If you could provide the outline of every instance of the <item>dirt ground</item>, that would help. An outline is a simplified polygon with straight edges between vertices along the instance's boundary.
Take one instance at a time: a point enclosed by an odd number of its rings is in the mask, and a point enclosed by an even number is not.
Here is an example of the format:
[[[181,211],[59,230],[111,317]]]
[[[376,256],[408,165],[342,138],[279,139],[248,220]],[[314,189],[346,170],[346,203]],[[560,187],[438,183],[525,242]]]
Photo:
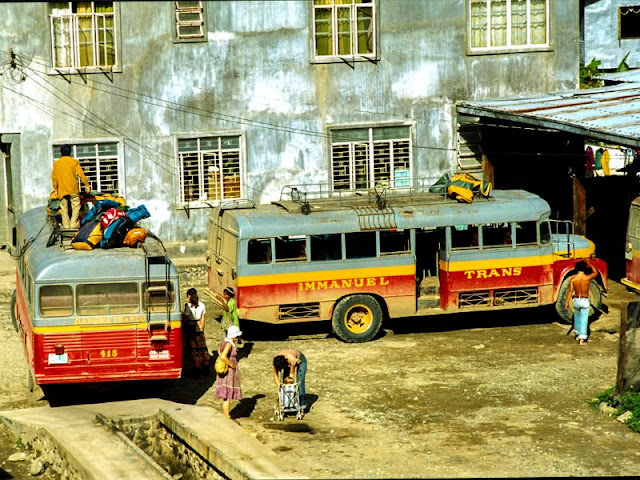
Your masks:
[[[554,308],[545,308],[393,320],[386,323],[380,336],[366,344],[346,344],[324,333],[327,325],[265,328],[244,322],[247,342],[241,353],[240,367],[244,399],[233,404],[232,416],[241,427],[281,455],[282,461],[296,477],[327,478],[596,476],[635,475],[640,471],[640,436],[621,423],[588,405],[590,399],[616,382],[620,304],[635,297],[613,283],[610,312],[592,325],[592,334],[587,346],[578,346],[564,324],[557,323]],[[155,396],[178,402],[221,408],[213,393],[213,375],[188,372],[181,381],[102,385],[67,389],[45,398],[40,388],[29,394],[22,347],[12,327],[8,312],[8,292],[0,291],[0,410],[23,408],[47,404],[89,403]],[[299,348],[308,357],[307,392],[311,409],[302,422],[291,416],[280,422],[275,418],[276,388],[271,375],[271,357],[282,347]],[[4,425],[0,429],[0,478],[29,478],[28,464],[5,461],[17,449],[16,440]],[[208,309],[207,338],[209,349],[215,351],[223,332],[214,318],[215,307],[205,299]]]

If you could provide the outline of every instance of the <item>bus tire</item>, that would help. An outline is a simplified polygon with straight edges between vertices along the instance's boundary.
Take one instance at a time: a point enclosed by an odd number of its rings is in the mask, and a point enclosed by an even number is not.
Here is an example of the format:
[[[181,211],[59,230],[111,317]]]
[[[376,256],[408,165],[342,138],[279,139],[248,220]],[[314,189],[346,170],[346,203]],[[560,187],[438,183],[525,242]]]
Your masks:
[[[569,307],[565,310],[564,306],[565,306],[569,290],[570,277],[566,277],[563,281],[558,292],[557,300],[555,305],[556,311],[564,323],[573,324],[573,305],[571,301],[569,303]],[[597,282],[591,281],[589,289],[589,299],[591,305],[589,315],[589,320],[592,321],[596,319],[601,315],[602,311],[601,309],[603,301],[603,289]]]
[[[368,295],[351,295],[340,300],[335,307],[332,318],[332,324],[333,330],[338,337],[345,342],[350,343],[359,343],[368,341],[375,337],[381,327],[383,316],[382,308],[376,299]]]
[[[13,327],[16,332],[20,331],[19,330],[18,323],[17,300],[17,295],[16,290],[14,290],[11,297],[10,304],[10,314]]]

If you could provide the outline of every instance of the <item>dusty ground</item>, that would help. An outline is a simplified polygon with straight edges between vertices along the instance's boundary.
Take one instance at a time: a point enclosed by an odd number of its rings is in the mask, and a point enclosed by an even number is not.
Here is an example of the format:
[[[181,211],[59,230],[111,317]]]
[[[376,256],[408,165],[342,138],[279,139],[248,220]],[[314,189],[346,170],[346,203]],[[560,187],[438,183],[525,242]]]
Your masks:
[[[396,320],[385,325],[381,336],[367,344],[346,344],[324,334],[321,328],[265,329],[243,323],[249,340],[243,350],[240,365],[245,400],[235,404],[232,414],[243,428],[280,454],[296,476],[318,478],[468,477],[582,476],[635,475],[640,471],[640,435],[586,404],[599,392],[615,383],[617,365],[619,306],[622,301],[635,298],[616,283],[610,297],[611,311],[595,323],[589,345],[580,347],[567,333],[567,325],[557,323],[553,308]],[[8,316],[8,289],[0,292],[0,409],[23,408],[47,403],[82,403],[159,396],[173,401],[220,407],[212,392],[213,376],[189,374],[180,382],[127,385],[118,384],[71,389],[46,399],[40,389],[28,394],[23,353]],[[272,415],[277,396],[270,365],[273,354],[284,346],[301,349],[308,358],[307,390],[312,409],[302,422],[290,417],[279,423]],[[16,441],[4,426],[0,428],[0,478],[28,478],[28,465],[8,462],[4,459],[17,450]],[[213,304],[207,303],[210,312],[207,333],[209,349],[215,350],[223,334],[213,318]]]

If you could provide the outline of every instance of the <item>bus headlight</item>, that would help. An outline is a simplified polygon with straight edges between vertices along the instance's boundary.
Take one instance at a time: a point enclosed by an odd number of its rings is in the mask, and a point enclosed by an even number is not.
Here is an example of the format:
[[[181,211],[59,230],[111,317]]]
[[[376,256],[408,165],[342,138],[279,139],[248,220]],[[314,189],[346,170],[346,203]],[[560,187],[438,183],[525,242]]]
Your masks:
[[[60,344],[56,344],[54,350],[55,354],[58,355],[63,355],[65,350],[64,345]]]

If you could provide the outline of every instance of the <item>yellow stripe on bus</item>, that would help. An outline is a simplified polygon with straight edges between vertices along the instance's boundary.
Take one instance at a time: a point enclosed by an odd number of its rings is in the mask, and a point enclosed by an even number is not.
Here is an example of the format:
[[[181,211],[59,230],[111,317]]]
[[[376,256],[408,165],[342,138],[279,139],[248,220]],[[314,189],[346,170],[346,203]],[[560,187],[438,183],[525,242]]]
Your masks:
[[[517,257],[477,259],[466,261],[448,262],[442,259],[440,261],[440,268],[449,271],[465,271],[486,268],[526,267],[552,265],[560,252],[556,252],[552,255],[521,257]],[[587,258],[593,251],[589,248],[574,251],[572,258]]]
[[[266,285],[295,283],[309,281],[339,280],[343,279],[375,277],[383,276],[385,277],[398,276],[415,275],[415,265],[403,265],[401,266],[377,267],[354,269],[346,269],[322,271],[303,272],[276,274],[253,276],[239,276],[237,279],[237,287],[244,287]]]
[[[140,323],[101,324],[97,325],[87,324],[79,324],[55,326],[34,326],[33,330],[35,334],[68,333],[80,333],[122,330],[146,330],[148,326],[147,321]],[[171,328],[177,328],[181,327],[181,321],[173,321],[168,324]]]

